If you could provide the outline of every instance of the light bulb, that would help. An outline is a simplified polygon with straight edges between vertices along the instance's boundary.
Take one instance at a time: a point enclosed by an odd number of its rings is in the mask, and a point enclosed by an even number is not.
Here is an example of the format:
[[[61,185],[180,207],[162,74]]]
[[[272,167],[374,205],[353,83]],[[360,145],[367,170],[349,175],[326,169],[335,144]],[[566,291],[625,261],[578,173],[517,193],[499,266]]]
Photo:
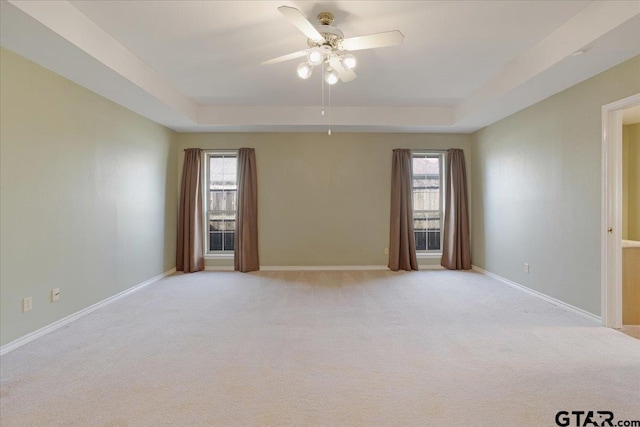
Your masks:
[[[345,54],[341,61],[343,67],[348,70],[353,70],[351,69],[355,68],[357,62],[355,57],[351,54]]]
[[[310,49],[308,53],[308,61],[313,65],[320,65],[324,60],[324,54],[322,50],[318,47],[313,47],[315,48]]]
[[[337,83],[339,78],[337,73],[334,69],[330,68],[327,68],[326,73],[325,71],[324,78],[325,80],[328,84],[333,85]]]
[[[307,79],[311,76],[312,72],[312,68],[313,68],[311,64],[305,62],[298,65],[297,70],[298,76],[303,79]]]

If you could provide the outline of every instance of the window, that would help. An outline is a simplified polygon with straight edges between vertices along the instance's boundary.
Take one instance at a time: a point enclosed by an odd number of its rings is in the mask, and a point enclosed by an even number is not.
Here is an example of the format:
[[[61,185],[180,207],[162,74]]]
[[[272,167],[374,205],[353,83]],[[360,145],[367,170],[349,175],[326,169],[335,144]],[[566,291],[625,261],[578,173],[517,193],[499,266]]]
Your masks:
[[[217,254],[232,254],[234,250],[236,217],[237,189],[237,152],[205,152],[205,182],[209,184],[205,186],[205,200],[206,216],[209,226],[205,240],[207,247],[206,253],[210,255]]]
[[[443,219],[443,194],[442,190],[443,174],[443,154],[414,152],[412,156],[412,183],[414,228],[416,251],[424,253],[441,253],[442,239],[441,227]]]

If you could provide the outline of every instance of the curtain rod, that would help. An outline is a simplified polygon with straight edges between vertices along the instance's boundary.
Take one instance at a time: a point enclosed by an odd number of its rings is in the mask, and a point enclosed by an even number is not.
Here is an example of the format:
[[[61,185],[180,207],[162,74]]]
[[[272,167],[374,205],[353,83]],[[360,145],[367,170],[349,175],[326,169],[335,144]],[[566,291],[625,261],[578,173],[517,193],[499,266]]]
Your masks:
[[[417,148],[415,149],[410,149],[410,151],[422,151],[429,152],[427,151],[436,152],[446,152],[454,148],[448,149],[441,149],[423,148]]]
[[[240,150],[238,149],[215,149],[213,148],[209,149],[205,149],[197,148],[196,149],[199,149],[204,152],[213,152],[230,153],[237,152]],[[190,149],[184,149],[183,151],[185,152],[191,149],[195,149],[193,148],[188,148]]]
[[[414,149],[410,149],[410,151],[422,151],[441,152],[446,152],[450,150],[455,148],[444,149],[424,148],[418,148]],[[204,152],[209,152],[213,151],[218,152],[234,152],[239,150],[237,149],[200,149]],[[185,152],[190,149],[184,149]]]

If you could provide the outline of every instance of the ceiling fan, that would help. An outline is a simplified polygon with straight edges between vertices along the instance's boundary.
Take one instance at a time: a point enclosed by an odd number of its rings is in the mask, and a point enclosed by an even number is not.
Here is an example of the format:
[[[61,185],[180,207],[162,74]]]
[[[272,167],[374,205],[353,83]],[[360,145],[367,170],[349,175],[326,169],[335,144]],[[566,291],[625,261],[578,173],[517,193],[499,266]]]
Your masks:
[[[323,12],[316,15],[320,25],[313,26],[298,9],[286,6],[281,6],[277,9],[308,38],[307,43],[309,48],[268,60],[261,63],[261,65],[266,65],[278,63],[306,56],[306,61],[298,65],[297,72],[300,78],[305,79],[310,78],[314,66],[328,64],[324,72],[324,80],[331,86],[339,81],[348,82],[358,77],[353,70],[357,64],[355,56],[347,52],[397,45],[403,42],[404,36],[400,31],[395,30],[345,39],[342,31],[332,26],[334,19],[333,13]]]

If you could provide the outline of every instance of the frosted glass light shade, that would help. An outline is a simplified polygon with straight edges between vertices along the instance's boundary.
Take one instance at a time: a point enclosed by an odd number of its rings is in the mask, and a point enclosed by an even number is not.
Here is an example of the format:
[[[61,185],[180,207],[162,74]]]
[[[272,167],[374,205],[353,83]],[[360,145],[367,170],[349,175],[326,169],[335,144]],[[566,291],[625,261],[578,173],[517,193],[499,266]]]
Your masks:
[[[320,65],[324,60],[324,54],[323,52],[320,48],[316,47],[311,49],[308,53],[308,61],[313,65]]]
[[[331,85],[333,85],[337,83],[339,79],[337,72],[331,68],[328,68],[324,74],[324,78],[327,83]]]
[[[348,70],[352,70],[356,66],[357,62],[355,57],[351,54],[347,54],[342,58],[341,62],[343,67]]]
[[[311,76],[313,68],[311,64],[307,63],[302,63],[297,66],[297,72],[299,77],[303,79],[307,79]]]

